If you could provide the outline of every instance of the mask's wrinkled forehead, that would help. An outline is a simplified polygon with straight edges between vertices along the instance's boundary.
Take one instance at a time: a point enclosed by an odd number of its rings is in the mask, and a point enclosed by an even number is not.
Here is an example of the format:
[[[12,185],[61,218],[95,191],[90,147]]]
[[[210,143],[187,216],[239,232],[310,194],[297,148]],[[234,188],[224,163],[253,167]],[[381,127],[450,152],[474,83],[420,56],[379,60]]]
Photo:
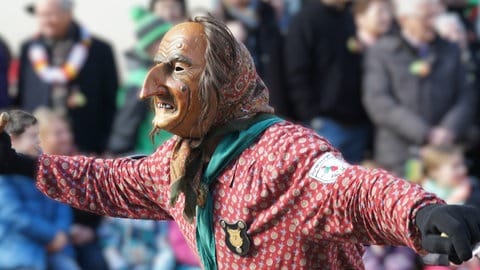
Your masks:
[[[164,62],[166,63],[174,61],[181,61],[195,67],[203,67],[205,64],[206,37],[204,33],[204,27],[198,23],[186,22],[188,23],[182,23],[177,25],[169,31],[167,33],[162,40],[159,46],[154,60],[157,62]]]

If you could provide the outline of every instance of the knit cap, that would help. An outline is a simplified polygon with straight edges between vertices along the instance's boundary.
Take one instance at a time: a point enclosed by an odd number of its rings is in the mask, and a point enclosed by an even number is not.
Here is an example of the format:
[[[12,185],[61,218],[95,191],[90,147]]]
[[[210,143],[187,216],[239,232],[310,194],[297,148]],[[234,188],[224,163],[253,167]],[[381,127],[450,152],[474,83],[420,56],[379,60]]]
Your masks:
[[[137,44],[135,45],[135,49],[140,52],[146,52],[149,47],[153,44],[161,40],[163,36],[172,26],[171,24],[166,22],[142,7],[133,7],[131,14],[132,18],[136,24],[135,29],[137,40]]]

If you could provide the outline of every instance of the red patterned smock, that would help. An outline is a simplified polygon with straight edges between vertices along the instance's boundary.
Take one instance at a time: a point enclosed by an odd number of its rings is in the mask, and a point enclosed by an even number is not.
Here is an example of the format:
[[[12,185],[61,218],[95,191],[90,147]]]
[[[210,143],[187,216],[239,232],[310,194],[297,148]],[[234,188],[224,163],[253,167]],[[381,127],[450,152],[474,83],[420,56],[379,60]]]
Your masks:
[[[419,187],[397,178],[381,170],[371,170],[345,163],[338,152],[325,140],[310,130],[284,121],[268,128],[258,141],[247,149],[221,173],[213,188],[214,206],[214,220],[218,269],[362,269],[363,244],[371,243],[408,246],[420,250],[419,233],[413,223],[416,212],[424,205],[442,202]],[[122,159],[102,159],[83,157],[69,157],[42,155],[39,160],[38,187],[51,197],[85,210],[112,216],[151,219],[175,219],[191,247],[195,251],[195,224],[189,224],[182,216],[184,198],[182,194],[176,206],[172,208],[168,205],[169,195],[169,164],[175,138],[162,145],[153,155],[140,160]],[[246,257],[237,256],[227,247],[224,232],[220,225],[220,220],[232,223],[241,220],[246,223],[252,244]]]

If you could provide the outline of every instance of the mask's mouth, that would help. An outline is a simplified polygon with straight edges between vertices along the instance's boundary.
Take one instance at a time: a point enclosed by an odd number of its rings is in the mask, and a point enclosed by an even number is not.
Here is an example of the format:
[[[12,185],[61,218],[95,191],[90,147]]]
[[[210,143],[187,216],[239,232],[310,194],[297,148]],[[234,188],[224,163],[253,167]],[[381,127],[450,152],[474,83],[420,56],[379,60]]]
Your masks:
[[[157,110],[162,111],[168,113],[172,113],[176,111],[177,109],[173,100],[170,96],[155,96],[154,99],[154,105]]]

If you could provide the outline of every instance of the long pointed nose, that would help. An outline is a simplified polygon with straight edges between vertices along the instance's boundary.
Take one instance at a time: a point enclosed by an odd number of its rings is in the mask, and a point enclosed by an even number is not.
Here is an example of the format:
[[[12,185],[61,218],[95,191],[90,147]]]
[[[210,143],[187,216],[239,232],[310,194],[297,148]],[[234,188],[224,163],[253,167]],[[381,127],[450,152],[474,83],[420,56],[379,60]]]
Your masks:
[[[157,65],[150,70],[147,75],[143,84],[143,88],[140,92],[139,96],[141,99],[145,99],[155,95],[163,95],[168,94],[167,87],[165,86],[166,78],[166,64],[161,63]]]

